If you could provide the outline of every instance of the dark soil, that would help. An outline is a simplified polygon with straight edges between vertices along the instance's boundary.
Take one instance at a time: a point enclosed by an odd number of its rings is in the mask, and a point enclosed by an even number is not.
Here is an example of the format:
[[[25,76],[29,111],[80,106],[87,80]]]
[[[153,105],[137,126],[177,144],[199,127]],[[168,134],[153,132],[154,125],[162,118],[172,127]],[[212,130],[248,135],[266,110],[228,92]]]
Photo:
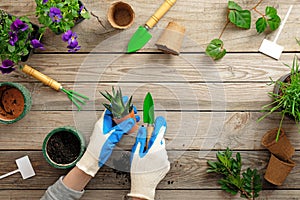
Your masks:
[[[124,8],[116,8],[114,12],[114,21],[120,26],[124,26],[128,25],[131,21],[132,19],[132,15],[128,9]]]
[[[73,161],[77,159],[80,153],[80,149],[81,145],[79,139],[73,134],[65,131],[61,131],[56,133],[49,138],[48,143],[46,149],[50,159],[59,164],[68,164],[73,162]]]
[[[11,120],[15,119],[21,115],[24,109],[25,103],[23,94],[17,89],[13,87],[7,86],[3,86],[1,87],[0,88],[0,118],[3,120]]]

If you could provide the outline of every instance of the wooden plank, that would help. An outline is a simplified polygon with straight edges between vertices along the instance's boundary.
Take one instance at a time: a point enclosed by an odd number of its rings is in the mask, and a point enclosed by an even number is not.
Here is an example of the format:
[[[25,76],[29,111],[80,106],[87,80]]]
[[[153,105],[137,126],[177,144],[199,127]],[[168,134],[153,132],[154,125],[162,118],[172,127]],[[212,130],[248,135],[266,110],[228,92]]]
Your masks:
[[[291,65],[295,53],[284,53],[281,58],[280,62],[274,60],[259,53],[251,54],[245,54],[239,53],[237,54],[229,54],[220,62],[213,63],[205,54],[182,54],[179,56],[170,56],[162,54],[74,54],[71,56],[67,54],[33,54],[26,64],[30,65],[43,73],[60,81],[65,81],[72,82],[76,81],[95,82],[138,82],[224,82],[253,82],[257,81],[262,82],[266,82],[270,81],[269,76],[276,80],[290,70],[283,63]],[[1,81],[33,82],[36,80],[18,71],[1,77]],[[241,56],[244,59],[240,60]]]
[[[270,128],[278,127],[280,119],[280,114],[274,114],[258,124],[257,119],[263,114],[256,112],[231,112],[227,113],[217,112],[157,112],[156,115],[160,115],[165,117],[168,123],[168,130],[166,134],[167,148],[170,150],[192,150],[215,149],[222,149],[230,146],[235,149],[252,150],[260,150],[265,148],[259,143],[262,137]],[[85,136],[88,141],[96,121],[101,112],[96,112],[90,111],[77,113],[61,111],[51,112],[49,111],[45,112],[31,111],[23,120],[11,125],[0,125],[0,150],[40,150],[44,139],[49,132],[55,128],[68,125],[76,127]],[[283,123],[283,127],[290,138],[292,143],[296,149],[300,150],[300,134],[298,134],[298,127],[293,121],[286,119]],[[125,136],[118,146],[122,149],[130,150],[135,140],[134,134]]]
[[[98,91],[111,91],[111,86],[121,86],[124,95],[133,96],[133,104],[140,110],[143,106],[143,100],[147,92],[151,92],[155,100],[156,110],[177,111],[226,111],[256,111],[261,110],[264,105],[271,103],[272,99],[267,94],[273,90],[273,86],[270,86],[265,83],[138,83],[84,83],[78,82],[71,84],[62,82],[65,88],[74,90],[91,98],[82,108],[84,110],[103,110],[102,103],[107,102]],[[42,83],[24,83],[23,85],[27,87],[31,93],[33,101],[32,110],[39,111],[78,110],[67,97],[65,93],[55,91],[47,86],[42,85]]]
[[[226,9],[227,5],[226,1],[212,0],[214,1],[196,0],[190,0],[186,1],[178,1],[174,7],[163,17],[156,27],[150,32],[153,36],[152,40],[144,47],[142,51],[157,51],[154,45],[161,32],[166,26],[169,21],[176,20],[187,28],[186,35],[188,40],[184,41],[182,51],[188,52],[191,51],[199,51],[203,52],[209,42],[213,39],[219,36],[226,20]],[[107,51],[124,52],[127,45],[128,41],[138,26],[144,24],[149,17],[150,17],[162,2],[159,0],[149,0],[146,5],[143,0],[131,1],[127,1],[133,6],[136,13],[135,22],[131,28],[125,31],[115,30],[109,24],[106,17],[106,12],[109,6],[114,1],[99,2],[91,0],[84,0],[83,2],[89,11],[90,11],[102,21],[105,26],[105,29],[100,25],[96,17],[92,17],[90,20],[86,20],[72,29],[79,34],[79,42],[82,47],[82,52],[90,52],[98,46],[98,51]],[[250,30],[242,30],[230,25],[225,32],[222,38],[224,40],[225,46],[229,52],[241,52],[246,51],[257,52],[263,38],[274,39],[275,32],[271,34],[265,33],[258,35],[255,29],[255,20],[259,17],[254,11],[252,25]],[[299,22],[296,10],[300,9],[300,3],[296,0],[288,1],[295,6],[286,24],[283,32],[280,36],[278,43],[285,46],[285,51],[293,51],[300,50],[294,39],[300,34],[300,30],[294,28],[299,26]],[[16,15],[23,15],[34,12],[35,8],[35,2],[27,0],[18,1],[2,0],[0,8],[7,10],[10,13]],[[42,41],[49,52],[66,52],[66,44],[62,42],[60,35],[55,36],[53,33],[47,32]],[[264,1],[258,9],[263,12],[266,5],[276,7],[280,16],[283,18],[287,11],[289,6],[284,0],[277,0],[275,1]],[[237,2],[244,8],[251,9],[258,1],[246,1],[238,0]],[[108,50],[103,44],[107,38],[112,45]],[[33,14],[30,17],[35,23],[37,20]]]
[[[191,189],[195,190],[210,189],[219,189],[220,187],[216,181],[222,177],[212,174],[207,174],[207,160],[215,160],[215,151],[168,151],[169,159],[171,163],[171,168],[169,172],[158,186],[158,189]],[[46,163],[41,152],[37,151],[33,152],[29,151],[25,152],[19,151],[0,151],[1,164],[0,173],[1,174],[14,170],[16,166],[14,162],[14,159],[21,157],[25,154],[29,156],[36,173],[37,175],[27,180],[22,180],[20,174],[16,174],[1,180],[0,185],[1,189],[7,189],[11,190],[18,189],[45,189],[56,181],[58,177],[68,172],[64,170],[55,169]],[[125,171],[120,170],[129,170],[130,160],[129,152],[122,151],[124,152],[115,152],[107,163],[109,167],[106,166],[101,169],[94,179],[88,184],[87,189],[99,189],[103,190],[116,189],[129,189],[130,185],[130,175]],[[243,170],[248,167],[253,168],[257,168],[260,174],[264,174],[270,155],[268,151],[242,151],[241,155],[243,159]],[[297,165],[280,188],[281,189],[291,189],[298,190],[300,189],[299,176],[299,168]],[[278,188],[264,181],[263,182],[263,188],[272,190]],[[294,157],[293,155],[293,159],[297,164],[300,160],[300,158],[297,151]]]
[[[199,196],[201,199],[222,200],[235,200],[242,199],[238,195],[234,196],[228,194],[222,191],[218,190],[156,190],[156,199],[170,200],[179,199],[199,200]],[[101,200],[114,200],[127,199],[126,196],[129,190],[86,190],[82,200],[92,200],[97,199],[101,196]],[[44,190],[0,190],[0,194],[1,198],[6,199],[11,199],[38,200],[44,194]],[[257,200],[271,199],[273,200],[292,199],[296,200],[299,199],[299,190],[265,190],[260,192],[260,196]]]

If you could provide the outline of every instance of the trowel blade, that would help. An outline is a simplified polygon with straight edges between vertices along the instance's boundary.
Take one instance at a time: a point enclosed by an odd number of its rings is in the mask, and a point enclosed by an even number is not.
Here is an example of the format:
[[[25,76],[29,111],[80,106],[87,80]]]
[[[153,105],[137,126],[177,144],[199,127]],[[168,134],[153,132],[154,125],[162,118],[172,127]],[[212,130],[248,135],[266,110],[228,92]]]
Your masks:
[[[279,45],[276,43],[272,41],[270,41],[266,39],[264,39],[259,49],[259,51],[266,55],[267,55],[277,60],[280,58],[282,51],[283,53],[284,47]]]
[[[21,174],[23,179],[26,179],[31,177],[35,175],[35,172],[32,166],[28,156],[25,156],[16,160],[16,163]]]

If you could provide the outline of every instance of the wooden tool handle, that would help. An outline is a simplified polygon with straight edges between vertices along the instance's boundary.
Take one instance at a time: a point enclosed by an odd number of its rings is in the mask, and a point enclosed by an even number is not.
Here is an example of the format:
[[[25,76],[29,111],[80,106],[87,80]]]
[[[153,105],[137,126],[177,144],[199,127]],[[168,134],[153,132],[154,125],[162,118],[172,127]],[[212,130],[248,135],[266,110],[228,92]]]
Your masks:
[[[165,2],[156,10],[155,14],[150,17],[146,23],[146,24],[149,28],[153,28],[153,27],[164,15],[171,7],[175,4],[176,0],[165,0]]]
[[[49,86],[54,89],[58,91],[61,89],[61,84],[56,81],[53,79],[45,75],[38,71],[27,65],[25,65],[21,68],[23,72],[35,78],[43,83],[48,86]]]
[[[153,132],[154,128],[154,126],[152,125],[148,125],[147,128],[146,144],[146,145],[145,149],[146,147],[146,151],[147,150],[149,146],[149,142]]]

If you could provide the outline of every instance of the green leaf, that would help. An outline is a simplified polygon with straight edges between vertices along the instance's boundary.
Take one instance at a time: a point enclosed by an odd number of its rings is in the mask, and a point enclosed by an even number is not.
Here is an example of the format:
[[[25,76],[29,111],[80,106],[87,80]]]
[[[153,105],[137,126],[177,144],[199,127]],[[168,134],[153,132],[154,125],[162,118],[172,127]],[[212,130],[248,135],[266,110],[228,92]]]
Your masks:
[[[242,11],[242,9],[238,4],[233,1],[228,1],[228,9],[233,10]]]
[[[81,14],[82,17],[86,19],[90,19],[90,13],[85,10],[85,8],[83,8],[83,9],[80,14]]]
[[[258,33],[261,33],[265,31],[267,27],[268,23],[267,25],[267,20],[263,17],[259,18],[256,22],[256,29]]]
[[[219,39],[213,39],[209,44],[206,49],[206,54],[212,58],[212,59],[217,60],[221,59],[222,58],[226,55],[226,49],[223,48],[223,41]]]
[[[277,10],[273,7],[267,6],[265,10],[266,16],[271,18],[272,17],[276,15],[277,15]]]
[[[276,15],[276,16],[273,17],[267,20],[267,22],[269,26],[272,31],[276,30],[280,25],[281,21],[280,17]]]
[[[250,29],[251,25],[251,12],[248,10],[240,10],[242,11],[236,10],[231,10],[230,8],[229,12],[228,17],[231,23],[232,23],[238,27],[246,29]]]
[[[10,53],[11,53],[15,52],[15,48],[16,50],[15,46],[9,45],[8,44],[8,49]]]

